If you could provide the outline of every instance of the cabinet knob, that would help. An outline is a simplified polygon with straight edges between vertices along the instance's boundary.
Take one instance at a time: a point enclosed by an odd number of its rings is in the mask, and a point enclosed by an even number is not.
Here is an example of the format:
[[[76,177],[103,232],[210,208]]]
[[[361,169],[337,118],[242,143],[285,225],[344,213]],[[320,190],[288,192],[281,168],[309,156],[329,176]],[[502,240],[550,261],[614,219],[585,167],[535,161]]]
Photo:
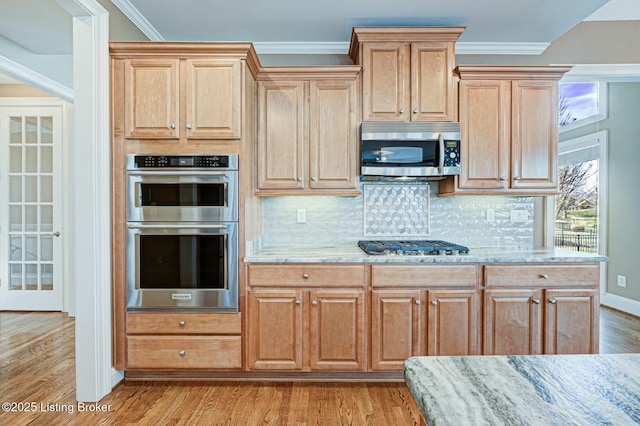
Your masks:
[[[548,279],[548,275],[546,274],[539,274],[538,277],[540,279],[544,279],[544,280]]]
[[[185,350],[183,350],[179,352],[179,355],[182,357],[184,357],[186,353]]]
[[[190,124],[186,124],[186,129],[190,129],[188,130],[192,129],[192,126]]]
[[[437,306],[438,304],[439,303],[435,300],[430,303],[434,306]]]
[[[519,181],[520,179],[520,177],[516,176],[514,177],[514,181]]]
[[[539,305],[541,303],[540,300],[536,299],[533,299],[533,303],[537,305]]]
[[[414,108],[413,113],[416,114],[420,111],[416,108]]]
[[[301,182],[302,181],[302,177],[298,177],[297,180],[297,181]]]
[[[317,306],[317,300],[316,302],[315,300],[311,302],[312,306]]]
[[[317,178],[316,177],[312,177],[311,179],[313,182],[317,182]]]
[[[554,299],[552,299],[548,301],[550,302],[548,303],[552,304],[556,304],[558,302]]]
[[[184,327],[185,325],[185,321],[181,321],[178,323],[180,327]]]
[[[296,300],[295,303],[297,305],[301,305],[301,301],[300,300]]]
[[[402,114],[404,113],[404,109],[403,108],[399,110],[399,113]]]
[[[420,300],[416,300],[415,303],[416,305],[420,305],[421,303],[421,301]]]
[[[175,124],[171,124],[170,123],[169,128],[174,129],[176,128],[176,125]]]
[[[500,181],[505,182],[507,180],[506,177],[502,176],[501,178],[500,176]]]
[[[306,273],[305,273],[302,275],[303,279],[308,279],[309,277],[310,276]]]

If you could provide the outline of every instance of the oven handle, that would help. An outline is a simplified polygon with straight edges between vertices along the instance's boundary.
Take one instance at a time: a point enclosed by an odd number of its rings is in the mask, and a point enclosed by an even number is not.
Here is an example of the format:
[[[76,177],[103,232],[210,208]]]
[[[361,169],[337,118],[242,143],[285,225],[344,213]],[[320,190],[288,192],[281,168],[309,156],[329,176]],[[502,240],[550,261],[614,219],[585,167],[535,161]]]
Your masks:
[[[166,224],[127,224],[128,229],[191,229],[195,228],[210,229],[226,229],[228,225],[214,224],[205,224],[201,223],[195,224],[182,224],[170,225]]]
[[[217,176],[228,177],[228,173],[222,172],[196,171],[127,171],[127,175],[134,176]]]

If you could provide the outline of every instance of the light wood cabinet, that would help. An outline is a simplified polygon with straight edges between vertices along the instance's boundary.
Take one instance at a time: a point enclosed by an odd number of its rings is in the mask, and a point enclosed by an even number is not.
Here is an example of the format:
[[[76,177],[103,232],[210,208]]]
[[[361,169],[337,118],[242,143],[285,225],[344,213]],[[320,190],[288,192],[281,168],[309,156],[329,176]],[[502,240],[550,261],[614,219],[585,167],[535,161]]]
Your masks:
[[[258,78],[258,90],[257,195],[312,194],[357,195],[358,163],[357,115],[358,105],[357,96],[359,67],[346,66],[342,67],[267,68]]]
[[[480,292],[478,286],[476,265],[453,266],[427,265],[418,266],[396,265],[373,265],[371,273],[372,278],[371,307],[371,370],[401,370],[404,360],[410,356],[423,355],[466,355],[481,354],[480,336]]]
[[[461,125],[461,172],[459,176],[448,178],[439,184],[440,195],[461,193],[486,194],[504,193],[515,194],[546,195],[557,193],[558,95],[558,81],[569,68],[562,67],[460,66],[455,69],[460,76],[459,89],[459,117]]]
[[[453,70],[455,59],[455,42],[464,29],[463,27],[354,27],[349,55],[355,63],[362,65],[362,121],[454,121],[456,117],[456,101]]]
[[[281,265],[250,265],[248,269],[249,285],[251,289],[247,291],[248,309],[248,368],[254,370],[342,371],[362,371],[366,370],[365,317],[364,266],[324,265],[287,266]]]
[[[242,78],[241,59],[195,58],[134,58],[124,60],[125,124],[125,138],[135,139],[241,139],[242,93]]]
[[[126,317],[126,366],[128,370],[151,370],[213,369],[236,370],[242,368],[242,359],[241,314],[195,313],[167,313],[128,313]]]
[[[598,353],[599,265],[594,265],[485,265],[484,326],[483,330],[484,354],[543,354]]]

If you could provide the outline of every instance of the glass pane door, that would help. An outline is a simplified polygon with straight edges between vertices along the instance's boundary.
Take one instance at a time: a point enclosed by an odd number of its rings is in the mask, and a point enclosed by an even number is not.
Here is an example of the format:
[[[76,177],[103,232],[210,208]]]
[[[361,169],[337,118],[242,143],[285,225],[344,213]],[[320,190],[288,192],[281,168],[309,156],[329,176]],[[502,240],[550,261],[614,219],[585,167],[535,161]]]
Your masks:
[[[55,278],[59,251],[59,229],[56,228],[57,216],[54,203],[59,202],[59,190],[57,190],[54,173],[57,150],[55,144],[59,124],[54,122],[53,115],[9,114],[0,117],[2,121],[3,143],[8,149],[8,170],[6,182],[8,182],[8,200],[2,200],[4,208],[8,207],[6,234],[5,243],[8,247],[6,262],[8,279],[8,286],[3,286],[4,291],[0,295],[1,305],[4,309],[29,310],[60,310],[62,301],[61,292]]]

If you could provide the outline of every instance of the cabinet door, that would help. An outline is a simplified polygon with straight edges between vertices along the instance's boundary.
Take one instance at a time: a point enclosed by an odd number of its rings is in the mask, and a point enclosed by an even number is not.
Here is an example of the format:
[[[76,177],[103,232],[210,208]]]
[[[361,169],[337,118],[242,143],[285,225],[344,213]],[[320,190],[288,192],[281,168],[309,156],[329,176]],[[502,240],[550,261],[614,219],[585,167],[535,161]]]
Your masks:
[[[459,100],[461,131],[461,172],[459,178],[459,189],[506,189],[509,184],[510,135],[510,82],[495,80],[460,80]]]
[[[511,184],[512,188],[524,189],[528,188],[545,189],[553,189],[557,187],[558,127],[557,128],[558,106],[557,81],[514,81],[512,85],[512,179]]]
[[[363,89],[362,93],[363,111],[363,121],[410,121],[410,111],[405,111],[409,106],[409,98],[410,94],[409,81],[409,45],[404,43],[382,42],[364,43],[362,51],[362,75]]]
[[[310,291],[310,321],[309,338],[310,366],[312,370],[344,370],[363,371],[366,367],[364,363],[365,341],[363,332],[365,315],[364,306],[364,290],[319,291]]]
[[[423,321],[424,316],[420,290],[373,290],[371,305],[371,369],[376,370],[402,370],[404,360],[412,356],[421,355],[425,337]]]
[[[427,324],[428,346],[427,354],[436,356],[463,355],[477,355],[481,353],[479,336],[480,322],[480,312],[479,293],[475,290],[436,290],[428,292],[427,300],[428,320]]]
[[[594,289],[575,290],[555,289],[545,291],[546,312],[545,325],[545,353],[552,354],[593,354],[599,352],[599,295],[598,290]]]
[[[258,86],[258,157],[257,161],[258,189],[304,189],[303,174],[304,154],[303,147],[306,142],[305,115],[307,114],[305,106],[305,83],[301,81],[284,82],[278,81],[259,81]]]
[[[359,162],[358,152],[356,106],[357,108],[357,81],[310,81],[309,110],[309,172],[310,178],[309,187],[324,189],[330,188],[353,189],[357,188],[357,170]]]
[[[250,369],[283,369],[290,370],[301,369],[303,364],[303,346],[302,341],[303,323],[302,290],[256,290],[248,292],[248,360]]]
[[[125,72],[125,137],[136,139],[154,138],[171,139],[178,139],[180,135],[179,126],[179,61],[175,59],[127,59],[124,64]]]
[[[453,90],[453,74],[454,62],[453,43],[424,42],[426,43],[411,43],[411,121],[453,121],[456,102]]]
[[[194,139],[239,139],[241,135],[241,108],[242,104],[241,75],[241,60],[199,59],[188,59],[186,63],[186,119],[185,128],[187,137]]]
[[[542,354],[542,306],[538,290],[528,289],[489,289],[484,291],[484,320],[483,335],[484,346],[483,354],[488,355]]]

